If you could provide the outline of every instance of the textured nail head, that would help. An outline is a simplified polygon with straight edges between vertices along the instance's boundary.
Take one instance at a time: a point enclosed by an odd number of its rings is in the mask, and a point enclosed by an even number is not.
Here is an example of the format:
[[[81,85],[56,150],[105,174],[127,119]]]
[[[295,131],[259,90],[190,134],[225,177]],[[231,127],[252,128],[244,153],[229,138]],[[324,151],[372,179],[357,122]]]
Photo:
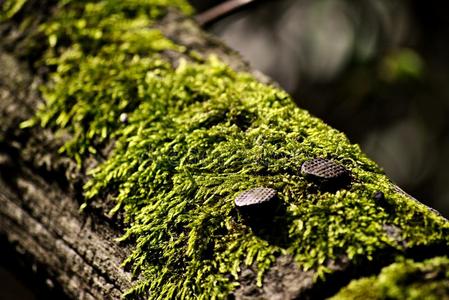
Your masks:
[[[238,195],[235,200],[235,205],[238,207],[252,207],[261,205],[269,202],[275,199],[277,195],[277,191],[271,188],[261,187],[253,188],[249,190],[243,192]]]
[[[339,178],[343,176],[348,176],[349,172],[341,165],[336,163],[331,160],[321,158],[317,158],[304,162],[301,168],[301,172],[303,175],[312,176],[326,180]]]
[[[304,162],[301,167],[301,174],[326,186],[331,189],[335,189],[349,184],[351,180],[350,172],[345,168],[341,165],[331,160],[327,159],[320,158],[316,158]]]

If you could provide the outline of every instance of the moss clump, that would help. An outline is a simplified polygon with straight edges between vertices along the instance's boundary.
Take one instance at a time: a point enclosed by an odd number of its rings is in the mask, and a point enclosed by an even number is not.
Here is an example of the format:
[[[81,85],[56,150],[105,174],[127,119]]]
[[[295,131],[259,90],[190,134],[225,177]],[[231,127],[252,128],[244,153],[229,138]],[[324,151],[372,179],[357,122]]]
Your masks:
[[[107,142],[115,141],[112,154],[95,169],[88,170],[91,178],[85,187],[86,200],[113,194],[117,204],[110,215],[120,210],[125,214],[126,232],[122,239],[134,244],[134,250],[126,262],[141,279],[126,295],[148,295],[153,299],[181,298],[186,299],[223,298],[236,288],[241,265],[257,267],[260,284],[264,272],[280,254],[291,254],[302,270],[314,269],[318,277],[332,271],[325,266],[331,260],[345,255],[354,263],[371,257],[381,250],[399,250],[420,245],[447,244],[449,226],[444,220],[403,195],[398,193],[376,165],[362,154],[358,146],[350,144],[346,137],[297,107],[285,92],[258,82],[249,74],[235,72],[213,57],[202,63],[192,63],[182,59],[175,69],[163,56],[164,51],[186,52],[183,47],[172,42],[152,27],[156,19],[164,14],[165,1],[105,1],[62,1],[51,22],[42,28],[48,36],[49,48],[42,62],[51,69],[50,80],[42,91],[47,103],[25,127],[37,123],[71,135],[62,151],[82,163],[90,154],[102,160],[99,154]],[[261,232],[248,225],[235,211],[233,200],[238,193],[257,186],[275,187],[286,210],[275,221],[276,233]],[[317,157],[332,158],[352,171],[354,179],[351,187],[334,193],[322,191],[299,174],[303,161]],[[401,227],[401,242],[388,236],[384,225]],[[390,202],[387,209],[375,201],[372,194],[382,190]],[[189,12],[185,2],[169,2]],[[127,122],[119,122],[121,113],[127,113]]]
[[[7,20],[11,18],[23,7],[27,0],[7,0],[0,2],[0,22],[3,21]]]
[[[426,299],[433,300],[449,298],[449,259],[446,257],[437,257],[420,262],[416,262],[412,260],[406,260],[395,263],[383,269],[379,275],[352,281],[349,285],[340,291],[332,300],[360,299],[368,300],[375,299]]]
[[[52,125],[65,128],[73,119],[84,126],[72,126],[72,140],[65,145],[63,150],[81,162],[81,157],[88,152],[96,152],[96,147],[90,144],[99,145],[114,135],[119,113],[134,109],[141,101],[143,91],[136,88],[145,80],[146,70],[169,68],[168,63],[162,60],[157,54],[163,50],[184,51],[184,47],[176,45],[162,35],[160,31],[152,28],[155,19],[162,16],[165,12],[166,1],[159,0],[145,1],[85,1],[60,1],[56,13],[51,22],[45,24],[42,29],[48,38],[49,48],[44,59],[46,66],[56,71],[51,74],[52,84],[42,90],[47,103],[44,113],[39,114],[41,126]],[[182,9],[187,13],[191,9],[182,1],[173,1],[171,5]],[[96,107],[95,111],[89,108]]]

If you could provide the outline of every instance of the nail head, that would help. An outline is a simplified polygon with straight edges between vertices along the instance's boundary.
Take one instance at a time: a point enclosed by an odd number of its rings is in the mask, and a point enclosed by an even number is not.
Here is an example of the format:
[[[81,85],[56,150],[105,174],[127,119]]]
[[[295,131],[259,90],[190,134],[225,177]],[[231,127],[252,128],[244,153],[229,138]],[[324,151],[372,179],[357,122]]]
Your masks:
[[[349,175],[349,172],[341,165],[331,160],[320,158],[309,160],[303,163],[302,168],[301,166],[301,171],[304,175],[308,175],[313,176],[324,179],[331,179]]]
[[[235,200],[236,207],[245,207],[258,206],[265,203],[269,202],[275,198],[276,198],[277,194],[276,190],[271,188],[262,187],[254,188],[243,192],[238,195]]]
[[[322,184],[328,185],[334,187],[340,187],[349,184],[351,179],[350,172],[346,168],[339,164],[331,160],[327,159],[320,158],[316,158],[304,162],[301,167],[301,173],[305,176]]]

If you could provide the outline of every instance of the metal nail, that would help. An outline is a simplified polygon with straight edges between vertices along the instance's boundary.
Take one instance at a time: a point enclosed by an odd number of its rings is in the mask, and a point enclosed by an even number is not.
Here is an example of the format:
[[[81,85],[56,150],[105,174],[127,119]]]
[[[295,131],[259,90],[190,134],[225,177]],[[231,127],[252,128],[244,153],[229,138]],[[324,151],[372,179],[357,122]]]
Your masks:
[[[339,164],[331,160],[327,159],[319,158],[314,158],[316,159],[309,160],[303,163],[301,167],[301,173],[308,178],[317,182],[328,188],[337,189],[349,184],[351,180],[351,174],[346,168]]]
[[[236,207],[246,207],[259,206],[265,203],[267,203],[275,199],[277,195],[277,191],[271,188],[262,187],[254,188],[241,193],[236,197],[235,202]]]

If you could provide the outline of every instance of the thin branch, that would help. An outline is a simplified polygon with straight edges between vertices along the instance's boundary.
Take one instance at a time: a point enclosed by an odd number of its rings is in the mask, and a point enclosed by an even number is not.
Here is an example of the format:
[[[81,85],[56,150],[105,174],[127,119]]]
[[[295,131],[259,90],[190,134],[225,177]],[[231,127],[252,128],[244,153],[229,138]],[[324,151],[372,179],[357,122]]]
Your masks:
[[[225,16],[226,15],[255,1],[256,0],[230,0],[215,6],[208,10],[199,14],[195,17],[196,21],[202,26],[203,26]]]

